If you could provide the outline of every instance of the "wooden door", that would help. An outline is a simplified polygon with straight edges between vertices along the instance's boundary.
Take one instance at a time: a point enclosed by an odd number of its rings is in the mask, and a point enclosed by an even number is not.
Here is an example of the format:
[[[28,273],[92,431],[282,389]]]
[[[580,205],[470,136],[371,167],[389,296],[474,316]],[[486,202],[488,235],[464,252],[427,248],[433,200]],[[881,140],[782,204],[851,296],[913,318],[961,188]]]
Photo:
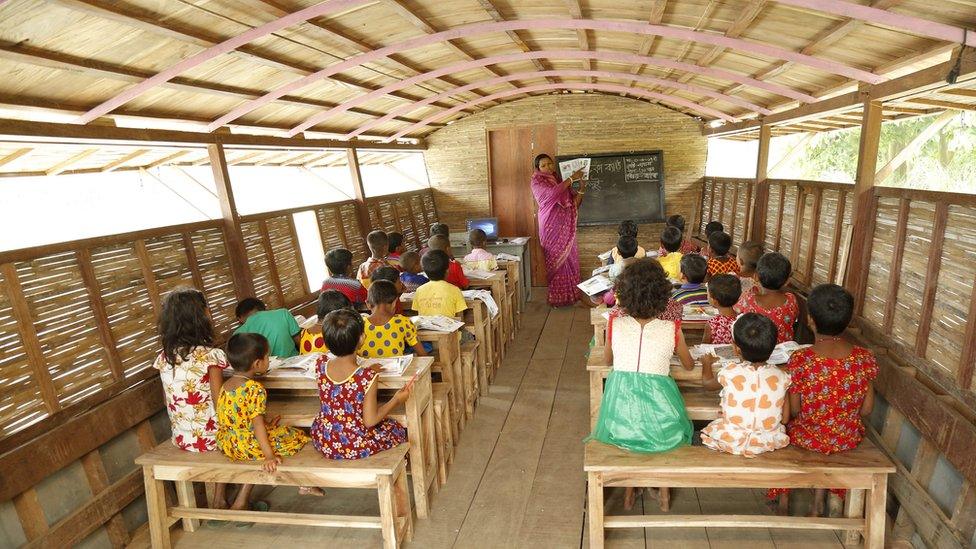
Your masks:
[[[499,236],[531,236],[530,244],[532,264],[532,285],[546,286],[546,277],[544,259],[538,237],[537,206],[531,191],[530,183],[534,168],[533,161],[536,155],[546,153],[556,157],[556,138],[555,125],[538,125],[493,129],[488,132],[488,148],[492,214],[499,219]]]

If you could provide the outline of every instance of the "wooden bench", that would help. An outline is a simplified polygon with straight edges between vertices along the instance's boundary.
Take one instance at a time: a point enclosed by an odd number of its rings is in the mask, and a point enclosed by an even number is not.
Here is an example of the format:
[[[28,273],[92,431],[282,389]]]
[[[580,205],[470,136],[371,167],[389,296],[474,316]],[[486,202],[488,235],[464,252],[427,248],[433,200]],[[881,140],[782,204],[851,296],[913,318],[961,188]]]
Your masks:
[[[441,485],[445,484],[447,479],[448,465],[453,462],[455,440],[453,436],[451,412],[449,404],[449,394],[452,388],[444,383],[434,383],[433,387],[432,404],[434,409],[435,423],[435,434],[438,458],[438,466],[437,470],[438,480]]]
[[[858,449],[828,456],[791,446],[750,459],[722,453],[698,446],[688,446],[660,454],[638,454],[594,441],[586,443],[584,462],[588,483],[588,518],[590,547],[594,549],[604,547],[604,528],[672,528],[693,527],[724,528],[735,527],[844,530],[862,532],[867,549],[882,549],[884,545],[887,474],[895,473],[895,466],[866,438]],[[608,487],[663,487],[770,488],[845,488],[849,490],[844,518],[822,518],[758,515],[637,515],[605,516],[604,488]],[[859,507],[866,502],[865,511]]]
[[[405,444],[362,460],[327,460],[309,443],[296,455],[285,458],[275,473],[266,473],[259,461],[233,462],[219,452],[195,453],[180,450],[167,441],[135,460],[143,469],[151,543],[155,549],[170,548],[170,519],[184,519],[192,532],[199,520],[217,520],[310,526],[381,529],[385,548],[395,548],[412,538],[413,525],[408,484],[406,478],[406,457],[409,445]],[[380,516],[323,515],[299,513],[244,511],[197,508],[192,489],[192,482],[217,482],[281,486],[308,486],[374,489],[378,493]],[[179,506],[167,506],[163,481],[174,481],[177,485]]]
[[[461,332],[444,332],[422,330],[418,332],[418,340],[425,342],[431,342],[434,346],[434,355],[435,361],[431,371],[440,372],[442,381],[451,385],[450,401],[453,436],[455,440],[459,438],[460,432],[466,422],[465,410],[466,406],[460,347]]]
[[[610,309],[604,306],[601,306],[590,309],[590,320],[594,330],[594,345],[601,347],[605,345],[606,341],[606,330],[608,321],[604,316]],[[682,320],[681,325],[682,331],[684,331],[687,339],[698,338],[694,340],[700,343],[701,336],[707,323],[705,321],[693,320]],[[689,331],[696,335],[689,336]],[[689,341],[689,345],[693,344]]]
[[[474,408],[480,394],[487,394],[487,373],[483,365],[478,361],[477,348],[479,344],[477,341],[470,341],[461,345],[460,351],[462,371],[462,377],[465,394],[466,413],[469,420],[473,416]],[[482,389],[486,393],[481,393]]]

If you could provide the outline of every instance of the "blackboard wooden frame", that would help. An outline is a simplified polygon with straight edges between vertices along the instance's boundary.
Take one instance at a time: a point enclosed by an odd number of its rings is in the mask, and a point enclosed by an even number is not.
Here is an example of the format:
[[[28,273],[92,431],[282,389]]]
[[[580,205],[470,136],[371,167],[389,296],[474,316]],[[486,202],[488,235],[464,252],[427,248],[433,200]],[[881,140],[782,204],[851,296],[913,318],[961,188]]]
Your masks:
[[[659,184],[659,195],[660,211],[650,217],[636,218],[631,218],[637,223],[660,223],[665,222],[666,218],[665,189],[665,173],[664,154],[662,149],[653,150],[633,151],[592,154],[581,153],[570,155],[561,155],[556,157],[556,169],[558,174],[558,166],[560,162],[571,160],[578,158],[595,158],[618,157],[633,155],[647,155],[658,154],[660,159],[660,178],[657,180]],[[624,220],[610,221],[603,221],[581,222],[578,219],[577,226],[608,226],[615,225]],[[574,184],[574,188],[578,188],[578,184]]]

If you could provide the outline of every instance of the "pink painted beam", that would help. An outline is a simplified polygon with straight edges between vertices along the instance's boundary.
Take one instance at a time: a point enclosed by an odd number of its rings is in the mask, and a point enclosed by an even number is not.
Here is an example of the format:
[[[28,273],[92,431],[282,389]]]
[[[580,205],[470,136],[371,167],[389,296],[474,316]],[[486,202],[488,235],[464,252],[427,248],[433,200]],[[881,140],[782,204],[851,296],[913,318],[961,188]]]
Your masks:
[[[313,18],[341,11],[362,5],[372,3],[372,0],[328,0],[310,7],[285,16],[261,26],[251,29],[239,35],[212,46],[125,90],[75,119],[71,123],[86,124],[97,118],[106,114],[154,88],[167,82],[177,76],[216,57],[230,52],[248,43],[277,31]]]
[[[510,81],[544,77],[590,77],[613,78],[638,81],[658,86],[665,86],[730,102],[766,116],[772,112],[763,107],[735,97],[726,95],[710,89],[665,79],[622,72],[593,70],[551,70],[545,71],[526,72],[483,80],[450,90],[419,102],[403,105],[404,110],[412,111],[442,99],[476,89]],[[323,121],[338,115],[379,95],[376,90],[313,116],[298,126],[290,130],[288,135],[293,137]],[[360,133],[357,131],[345,137],[349,139]],[[385,119],[377,119],[376,124],[381,123]]]
[[[886,81],[884,77],[837,62],[818,58],[765,44],[693,30],[637,22],[594,20],[556,19],[539,19],[476,23],[408,40],[355,56],[280,87],[259,98],[246,102],[210,124],[207,130],[212,131],[268,103],[320,80],[350,69],[394,54],[459,38],[467,38],[488,33],[521,30],[560,29],[605,31],[658,36],[680,40],[699,42],[787,61],[816,68],[829,73],[840,75],[874,84]]]
[[[881,9],[840,0],[777,0],[779,3],[842,16],[872,24],[888,27],[920,36],[948,42],[961,44],[965,39],[965,45],[976,48],[976,33],[972,28],[967,32],[962,28],[916,17],[896,13]]]
[[[691,101],[672,96],[616,84],[590,83],[560,83],[529,86],[512,90],[507,90],[476,99],[433,114],[390,137],[382,141],[387,143],[398,139],[404,135],[461,111],[483,103],[527,93],[560,90],[593,90],[614,93],[622,93],[656,100],[681,106],[728,120],[730,116],[699,105]]]

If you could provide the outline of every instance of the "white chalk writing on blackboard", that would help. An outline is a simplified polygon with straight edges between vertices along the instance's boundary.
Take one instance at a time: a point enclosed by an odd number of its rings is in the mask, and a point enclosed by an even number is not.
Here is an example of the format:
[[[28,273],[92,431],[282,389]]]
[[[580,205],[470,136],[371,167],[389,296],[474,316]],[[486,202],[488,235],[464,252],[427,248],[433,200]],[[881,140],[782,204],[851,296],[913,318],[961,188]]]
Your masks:
[[[628,158],[624,158],[624,176],[625,182],[648,181],[653,181],[658,179],[658,164],[656,156],[642,156],[644,157]]]

